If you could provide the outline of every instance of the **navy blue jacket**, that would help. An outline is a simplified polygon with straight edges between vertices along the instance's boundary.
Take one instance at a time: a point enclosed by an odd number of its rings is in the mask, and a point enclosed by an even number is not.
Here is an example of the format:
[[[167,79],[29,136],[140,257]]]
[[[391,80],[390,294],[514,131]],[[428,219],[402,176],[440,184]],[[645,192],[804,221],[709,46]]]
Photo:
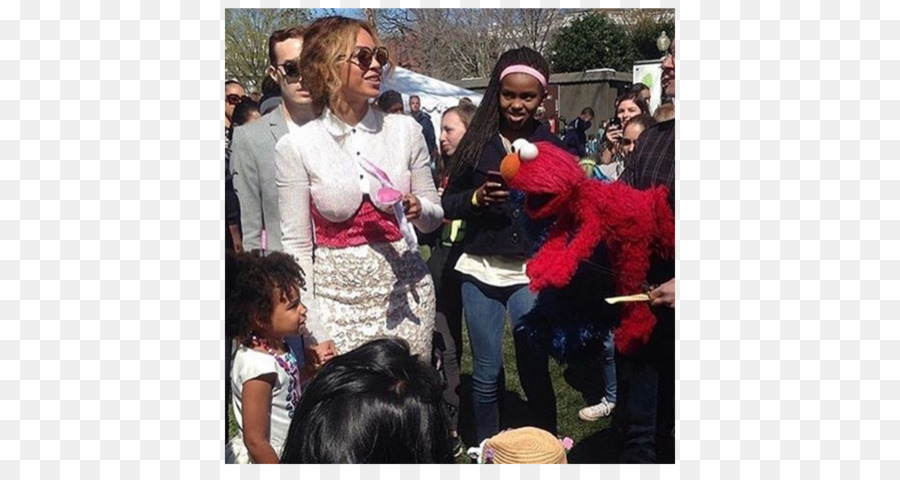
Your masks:
[[[586,131],[591,127],[591,122],[584,120],[580,117],[578,117],[568,124],[565,130],[565,140],[564,140],[566,147],[570,152],[575,153],[581,157],[586,156],[586,146],[587,140]]]
[[[429,115],[421,111],[417,112],[419,113],[413,115],[413,118],[421,125],[426,144],[431,155],[437,148],[435,131]]]
[[[534,232],[529,231],[524,212],[521,193],[513,191],[506,202],[485,207],[474,207],[471,202],[474,191],[488,180],[488,171],[499,171],[501,162],[507,154],[499,135],[494,135],[484,147],[481,157],[475,165],[467,165],[459,172],[452,175],[447,188],[442,197],[442,205],[447,219],[462,219],[467,222],[466,233],[463,243],[463,252],[472,255],[502,255],[526,259],[532,254],[531,241]],[[530,142],[548,141],[564,149],[563,143],[542,124],[537,124],[537,127],[529,138]]]

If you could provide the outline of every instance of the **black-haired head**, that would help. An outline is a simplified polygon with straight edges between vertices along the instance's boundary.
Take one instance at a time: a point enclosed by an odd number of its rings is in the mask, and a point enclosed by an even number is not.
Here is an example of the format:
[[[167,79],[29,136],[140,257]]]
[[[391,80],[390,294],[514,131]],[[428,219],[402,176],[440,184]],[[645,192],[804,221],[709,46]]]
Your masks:
[[[453,463],[449,432],[442,401],[440,378],[432,367],[410,353],[408,344],[402,339],[390,337],[369,342],[328,362],[305,389],[291,424],[281,459],[283,463]]]

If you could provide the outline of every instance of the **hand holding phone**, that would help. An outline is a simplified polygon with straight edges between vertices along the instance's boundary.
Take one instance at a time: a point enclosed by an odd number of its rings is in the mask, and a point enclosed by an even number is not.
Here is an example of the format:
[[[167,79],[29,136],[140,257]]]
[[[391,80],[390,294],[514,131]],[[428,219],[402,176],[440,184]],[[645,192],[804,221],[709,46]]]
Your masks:
[[[622,136],[622,126],[621,121],[618,116],[613,116],[607,123],[607,127],[605,133],[606,138],[608,143],[611,144],[616,143]]]
[[[501,186],[490,188],[493,190],[504,190],[508,188],[505,180],[502,175],[499,171],[489,171],[487,174],[488,178],[488,182],[498,184]]]
[[[491,171],[487,173],[488,180],[476,191],[476,199],[480,205],[490,205],[494,203],[502,203],[508,198],[509,194],[508,187],[500,172],[495,171]]]

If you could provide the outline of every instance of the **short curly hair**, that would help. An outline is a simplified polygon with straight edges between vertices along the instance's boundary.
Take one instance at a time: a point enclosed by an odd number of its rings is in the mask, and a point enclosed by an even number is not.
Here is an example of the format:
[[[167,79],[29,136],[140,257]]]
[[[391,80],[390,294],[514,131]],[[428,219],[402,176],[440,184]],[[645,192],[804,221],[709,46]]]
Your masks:
[[[361,20],[338,16],[329,16],[317,20],[308,27],[304,36],[304,45],[300,59],[300,71],[304,86],[309,91],[315,105],[320,108],[333,105],[339,97],[342,86],[341,73],[343,62],[347,61],[354,47],[359,30],[364,30],[372,36],[376,46],[381,46],[377,33],[369,23]],[[392,71],[392,66],[388,66],[387,75]]]
[[[274,307],[273,294],[276,290],[280,292],[282,302],[288,300],[305,286],[304,272],[290,255],[280,252],[263,253],[260,249],[245,253],[226,252],[226,334],[244,343],[253,335],[263,333],[258,331],[259,323],[268,324],[271,320]]]

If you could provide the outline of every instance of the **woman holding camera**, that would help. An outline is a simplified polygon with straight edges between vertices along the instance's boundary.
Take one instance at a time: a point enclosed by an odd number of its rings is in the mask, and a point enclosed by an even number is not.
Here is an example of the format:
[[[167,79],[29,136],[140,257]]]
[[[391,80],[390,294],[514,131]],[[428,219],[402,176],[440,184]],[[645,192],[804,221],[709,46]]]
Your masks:
[[[625,156],[619,147],[620,140],[622,139],[625,127],[632,118],[642,114],[649,114],[649,107],[638,92],[629,91],[619,97],[616,101],[615,116],[609,120],[605,131],[605,140],[603,149],[601,151],[600,162],[603,166],[613,164],[613,168],[605,167],[602,172],[614,181],[619,177],[624,169]]]

